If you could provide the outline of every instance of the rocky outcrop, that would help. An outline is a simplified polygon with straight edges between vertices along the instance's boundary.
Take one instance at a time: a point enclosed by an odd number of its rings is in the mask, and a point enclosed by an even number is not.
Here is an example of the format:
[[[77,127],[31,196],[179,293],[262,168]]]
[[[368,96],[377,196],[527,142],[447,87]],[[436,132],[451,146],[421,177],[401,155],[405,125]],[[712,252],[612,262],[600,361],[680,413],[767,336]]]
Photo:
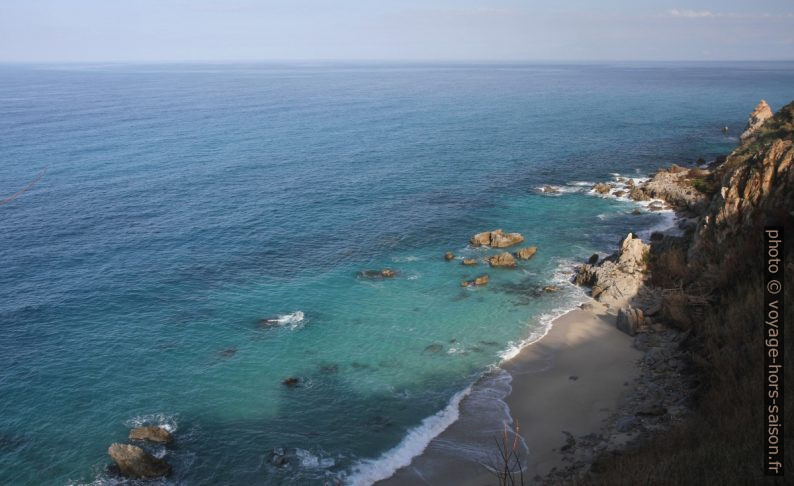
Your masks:
[[[593,298],[611,307],[619,307],[624,305],[637,294],[642,284],[649,250],[649,246],[630,233],[621,242],[619,251],[597,264],[585,264],[578,267],[574,282],[579,285],[591,286]]]
[[[478,286],[483,286],[488,284],[489,280],[489,275],[485,274],[475,278],[474,280],[461,282],[461,287]]]
[[[618,312],[616,322],[616,327],[623,332],[631,336],[635,336],[639,330],[643,328],[645,324],[645,321],[643,311],[639,309],[631,307],[627,307],[625,308],[621,308]]]
[[[759,103],[750,115],[745,130],[741,135],[741,140],[745,140],[752,135],[769,119],[773,117],[773,113],[770,107],[765,100],[761,100]]]
[[[528,260],[532,258],[536,253],[538,249],[537,246],[532,246],[523,248],[514,254],[516,258],[524,260]]]
[[[674,165],[667,169],[663,169],[656,172],[651,179],[642,184],[631,189],[628,196],[635,200],[642,201],[653,199],[660,199],[677,209],[686,209],[692,212],[699,212],[707,203],[707,197],[693,185],[692,179],[706,177],[709,172],[702,169],[687,169]],[[658,208],[663,210],[663,205],[658,204]]]
[[[462,261],[462,265],[470,266],[475,265],[477,264],[477,260],[473,258],[464,258]]]
[[[523,242],[524,240],[523,236],[518,233],[505,233],[500,229],[479,233],[472,237],[469,243],[474,246],[489,246],[495,248],[504,248]]]
[[[163,444],[167,444],[172,442],[172,435],[167,429],[157,426],[144,426],[131,429],[129,433],[129,439],[134,440],[139,440]]]
[[[155,457],[137,446],[125,444],[114,443],[109,447],[108,452],[111,458],[116,464],[121,474],[127,477],[141,479],[156,478],[169,475],[171,471],[171,466],[163,460]]]
[[[600,194],[609,194],[612,188],[612,186],[606,183],[598,183],[593,186],[593,190],[597,193]]]
[[[512,254],[508,252],[503,252],[499,254],[488,258],[488,262],[491,267],[497,267],[512,268],[516,266],[516,261]]]

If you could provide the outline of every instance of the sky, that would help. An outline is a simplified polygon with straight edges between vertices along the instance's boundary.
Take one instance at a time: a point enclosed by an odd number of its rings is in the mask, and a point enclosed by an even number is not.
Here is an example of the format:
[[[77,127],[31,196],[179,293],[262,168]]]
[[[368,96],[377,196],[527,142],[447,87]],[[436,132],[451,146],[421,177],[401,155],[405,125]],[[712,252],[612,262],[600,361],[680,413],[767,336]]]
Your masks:
[[[553,1],[471,0],[0,0],[0,62],[103,62],[348,60],[483,61],[681,60],[794,60],[794,0],[643,0],[559,0]]]

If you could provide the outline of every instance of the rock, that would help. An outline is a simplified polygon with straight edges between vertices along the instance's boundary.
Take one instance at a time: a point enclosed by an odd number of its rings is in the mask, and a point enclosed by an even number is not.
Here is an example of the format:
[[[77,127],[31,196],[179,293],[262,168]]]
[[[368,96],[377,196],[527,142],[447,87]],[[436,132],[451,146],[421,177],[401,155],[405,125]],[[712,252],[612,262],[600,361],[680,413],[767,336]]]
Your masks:
[[[479,233],[470,239],[470,244],[474,246],[488,246],[496,248],[502,248],[511,246],[522,242],[524,239],[522,235],[518,233],[505,233],[500,229]]]
[[[462,282],[461,286],[465,287],[472,286],[481,286],[486,285],[489,281],[489,275],[485,274],[475,278],[474,280]]]
[[[653,201],[653,202],[649,204],[648,209],[652,211],[660,211],[665,209],[665,207],[663,203],[659,201]]]
[[[629,196],[632,200],[639,201],[645,201],[651,198],[646,194],[642,188],[633,185],[629,192]]]
[[[475,265],[477,264],[477,260],[473,258],[464,258],[462,261],[462,265],[466,265],[468,266]]]
[[[596,193],[601,194],[607,194],[611,191],[612,187],[610,184],[604,183],[598,183],[593,186],[593,189]]]
[[[285,379],[282,382],[283,385],[289,387],[294,387],[298,386],[300,382],[299,378],[295,377],[289,377]]]
[[[454,259],[455,257],[454,253],[450,252],[446,252],[444,256],[444,257],[446,261],[450,261]]]
[[[550,293],[556,292],[559,290],[557,286],[551,285],[546,285],[548,286],[544,286],[542,290],[545,292]]]
[[[559,190],[556,188],[552,186],[547,185],[542,188],[542,192],[544,193],[553,194],[559,193]]]
[[[569,375],[569,380],[575,381],[579,379],[579,377],[575,375],[571,375],[570,377]]]
[[[588,260],[588,264],[593,265],[597,264],[599,259],[599,255],[597,254],[592,254],[590,258]]]
[[[623,190],[618,190],[613,194],[617,197],[624,197],[627,193],[627,191]]]
[[[755,133],[767,120],[773,116],[772,110],[765,100],[761,100],[748,118],[747,127],[740,137],[742,141]]]
[[[659,403],[654,403],[650,404],[646,404],[638,410],[637,415],[650,416],[659,416],[663,415],[667,413],[667,409],[663,405]]]
[[[435,343],[430,345],[429,345],[424,349],[424,353],[435,353],[439,352],[443,350],[443,346],[441,344]]]
[[[519,251],[515,253],[515,257],[524,260],[528,260],[532,258],[538,250],[537,246],[532,246],[520,249]]]
[[[638,423],[636,416],[625,416],[618,419],[615,426],[618,431],[624,433],[631,431]]]
[[[130,430],[128,438],[132,440],[142,440],[152,442],[154,443],[167,444],[172,442],[172,434],[166,429],[159,426],[144,426],[142,427],[137,427]]]
[[[512,254],[504,252],[497,255],[488,258],[488,262],[490,266],[495,267],[504,267],[511,268],[516,266],[516,261]]]
[[[642,310],[630,307],[626,308],[622,308],[618,311],[616,323],[617,328],[630,336],[635,336],[638,330],[644,326],[644,318]]]
[[[169,475],[171,471],[171,466],[166,462],[153,456],[137,446],[125,444],[114,443],[108,448],[108,453],[118,467],[121,474],[126,477],[143,479],[148,478],[155,478]]]
[[[237,348],[231,347],[232,348],[227,348],[222,350],[218,352],[218,357],[223,358],[229,358],[235,355],[237,351]]]
[[[596,265],[586,264],[577,267],[574,284],[588,286],[592,288],[591,296],[605,305],[619,307],[624,306],[632,297],[636,295],[642,286],[649,246],[629,233],[621,243],[618,253],[609,256]]]
[[[641,209],[640,208],[636,208],[630,213],[633,215],[642,215],[643,213]]]
[[[385,268],[380,270],[366,270],[358,272],[358,277],[360,278],[377,280],[387,278],[391,278],[395,276],[396,272],[389,268]]]
[[[270,456],[270,463],[277,467],[282,467],[288,463],[288,459],[285,451],[282,447],[278,447],[273,449]]]

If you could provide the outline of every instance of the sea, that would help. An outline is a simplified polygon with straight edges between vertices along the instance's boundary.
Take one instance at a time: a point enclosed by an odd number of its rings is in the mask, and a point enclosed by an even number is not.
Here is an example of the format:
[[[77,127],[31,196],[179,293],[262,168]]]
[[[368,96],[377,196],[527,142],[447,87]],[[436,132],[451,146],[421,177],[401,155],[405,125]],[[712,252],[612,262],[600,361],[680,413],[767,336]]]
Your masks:
[[[0,485],[123,485],[106,451],[113,442],[126,443],[130,427],[159,424],[173,432],[173,444],[143,447],[173,465],[172,475],[153,484],[369,485],[403,467],[459,416],[459,402],[485,396],[481,413],[510,421],[496,394],[483,389],[500,364],[546,331],[552,318],[581,302],[585,293],[570,283],[572,268],[595,253],[609,254],[629,229],[643,236],[672,225],[671,213],[648,210],[623,197],[598,196],[590,189],[595,182],[646,177],[660,166],[706,164],[735,147],[751,110],[763,97],[775,110],[794,99],[794,62],[465,64],[447,63],[297,63],[145,64],[0,64],[0,369]],[[490,268],[484,260],[499,251],[467,244],[474,233],[497,229],[524,235],[522,246],[538,246],[537,255],[513,269]],[[486,273],[491,279],[486,286],[464,287],[460,284]],[[397,273],[387,279],[373,275],[386,267]],[[463,257],[479,260],[475,267],[460,264]],[[462,458],[477,445],[461,447]]]

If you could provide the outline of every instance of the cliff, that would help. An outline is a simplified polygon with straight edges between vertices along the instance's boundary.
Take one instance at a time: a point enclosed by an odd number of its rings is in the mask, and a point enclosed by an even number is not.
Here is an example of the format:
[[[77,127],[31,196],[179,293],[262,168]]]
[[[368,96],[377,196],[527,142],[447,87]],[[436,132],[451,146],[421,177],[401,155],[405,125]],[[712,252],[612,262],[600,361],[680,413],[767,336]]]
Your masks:
[[[763,483],[764,406],[763,367],[764,225],[783,226],[790,242],[794,237],[794,168],[794,103],[784,106],[774,115],[763,100],[751,115],[738,148],[706,169],[675,167],[657,172],[650,180],[631,191],[634,199],[662,198],[683,217],[684,236],[653,235],[646,257],[627,256],[624,239],[619,252],[596,264],[581,265],[576,282],[593,287],[593,296],[623,316],[623,330],[632,334],[650,321],[642,315],[653,315],[653,323],[670,327],[682,337],[675,342],[676,360],[685,362],[686,401],[690,412],[680,417],[668,417],[668,423],[655,434],[644,434],[627,449],[608,451],[584,471],[575,472],[567,478],[590,484],[741,484]],[[784,330],[792,328],[794,281],[787,281]],[[784,264],[787,273],[794,271],[794,257],[786,250]],[[794,353],[792,338],[784,346],[790,360]],[[784,419],[792,425],[792,407],[787,408]],[[785,401],[793,404],[791,386],[785,393]],[[787,469],[794,467],[790,453],[784,462]],[[792,429],[784,430],[784,440],[791,441]],[[785,380],[791,381],[791,366],[785,368]],[[629,259],[633,264],[620,268],[623,259]]]

